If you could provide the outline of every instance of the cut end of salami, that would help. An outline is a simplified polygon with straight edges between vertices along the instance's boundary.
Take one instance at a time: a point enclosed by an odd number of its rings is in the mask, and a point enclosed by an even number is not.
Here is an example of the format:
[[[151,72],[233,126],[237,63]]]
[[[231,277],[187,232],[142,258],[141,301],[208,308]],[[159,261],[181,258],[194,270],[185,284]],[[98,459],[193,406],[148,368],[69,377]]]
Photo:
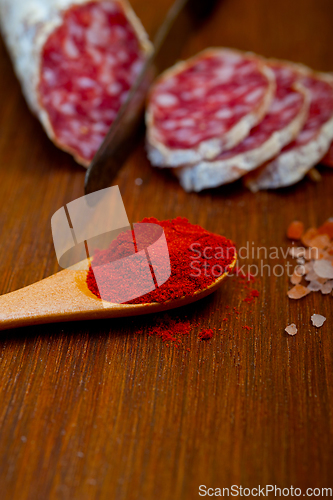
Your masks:
[[[319,161],[333,167],[333,75],[315,72],[304,65],[271,59],[267,60],[255,55],[228,49],[208,49],[190,60],[179,63],[164,73],[151,89],[146,118],[148,156],[154,166],[171,168],[185,190],[197,192],[232,182],[244,175],[244,184],[253,191],[283,187],[299,182]]]
[[[130,21],[121,2],[104,0],[100,2],[93,2],[72,6],[62,14],[62,23],[50,35],[44,45],[41,57],[41,72],[38,92],[42,114],[42,119],[53,141],[61,148],[71,153],[79,163],[88,166],[102,142],[142,67],[145,57],[145,52],[135,27]]]
[[[275,90],[275,81],[273,73],[264,64],[262,60],[250,54],[228,49],[208,49],[189,60],[179,63],[164,73],[157,81],[150,93],[146,117],[147,127],[147,146],[149,158],[155,166],[166,167],[177,167],[200,161],[214,158],[223,151],[233,147],[244,139],[252,128],[261,121],[269,106]]]
[[[298,67],[301,74],[300,82],[308,91],[310,98],[310,106],[307,119],[302,129],[295,140],[285,147],[278,156],[247,176],[244,181],[246,186],[253,192],[264,189],[273,189],[293,185],[302,179],[325,155],[328,151],[333,138],[333,80],[330,75],[312,72],[308,67],[292,65],[292,67]]]
[[[305,88],[297,83],[300,76],[298,72],[291,68],[277,62],[273,63],[267,63],[273,72],[276,79],[276,91],[267,114],[264,118],[249,134],[243,141],[233,148],[220,154],[214,160],[201,162],[174,170],[180,181],[183,188],[187,191],[198,191],[232,182],[256,168],[280,152],[283,147],[294,139],[300,131],[306,120],[309,104],[308,94]]]

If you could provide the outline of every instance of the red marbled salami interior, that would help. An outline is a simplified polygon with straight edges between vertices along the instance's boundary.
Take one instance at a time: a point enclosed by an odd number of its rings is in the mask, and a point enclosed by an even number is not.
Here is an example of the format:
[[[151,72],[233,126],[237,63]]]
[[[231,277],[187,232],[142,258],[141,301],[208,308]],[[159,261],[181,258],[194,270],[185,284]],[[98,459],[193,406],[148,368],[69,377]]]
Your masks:
[[[72,7],[63,14],[63,22],[49,37],[44,47],[41,65],[41,77],[39,85],[39,94],[42,107],[46,110],[57,142],[88,164],[101,144],[110,126],[114,120],[141,68],[144,58],[137,35],[127,18],[122,6],[117,1],[105,1],[103,2],[90,2],[86,4]]]

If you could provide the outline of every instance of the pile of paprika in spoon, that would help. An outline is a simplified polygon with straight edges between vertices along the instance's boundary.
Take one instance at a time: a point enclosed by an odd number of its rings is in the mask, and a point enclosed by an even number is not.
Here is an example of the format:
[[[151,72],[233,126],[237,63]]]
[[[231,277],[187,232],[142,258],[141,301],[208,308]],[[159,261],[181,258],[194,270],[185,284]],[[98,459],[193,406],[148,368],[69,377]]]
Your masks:
[[[162,303],[194,295],[210,286],[223,275],[231,270],[235,262],[236,252],[234,243],[223,236],[212,233],[198,225],[194,225],[184,218],[178,217],[171,220],[159,221],[155,218],[146,218],[141,222],[160,225],[164,231],[169,252],[171,268],[171,275],[167,281],[155,290],[127,302],[129,304]],[[111,260],[125,258],[130,254],[132,237],[131,230],[119,235],[106,250],[96,251],[94,257],[94,266],[101,266]],[[103,279],[106,284],[112,283],[108,296],[103,295],[103,299],[112,302],[116,301],[116,297],[118,286],[117,280],[121,280],[122,287],[124,282],[122,276],[111,275],[106,268],[105,274],[99,273],[98,285]],[[86,281],[89,289],[95,296],[100,297],[93,269],[91,266]]]

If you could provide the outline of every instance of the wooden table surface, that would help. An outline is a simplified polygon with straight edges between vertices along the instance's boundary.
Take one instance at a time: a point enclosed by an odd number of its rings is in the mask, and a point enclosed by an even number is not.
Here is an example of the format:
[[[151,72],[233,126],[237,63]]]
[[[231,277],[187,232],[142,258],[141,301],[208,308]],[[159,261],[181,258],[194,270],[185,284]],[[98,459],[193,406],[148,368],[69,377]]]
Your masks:
[[[109,320],[41,326],[0,332],[0,498],[14,500],[39,499],[191,500],[199,497],[199,485],[214,487],[273,485],[280,487],[318,488],[333,486],[333,374],[332,297],[313,294],[296,303],[287,300],[288,277],[269,277],[267,272],[255,282],[260,294],[252,311],[241,302],[236,279],[230,280],[216,293],[195,306],[171,314],[223,329],[209,342],[199,342],[196,327],[178,350],[167,346],[159,338],[136,335],[136,320]],[[83,195],[84,170],[67,155],[54,147],[28,110],[4,47],[1,43],[0,188],[0,293],[7,293],[51,275],[58,270],[50,228],[50,218],[62,205]],[[170,175],[150,168],[142,144],[116,178],[131,222],[138,221],[147,215],[163,219],[181,216],[234,240],[238,246],[247,245],[287,248],[286,227],[294,219],[303,220],[307,226],[318,225],[333,214],[333,170],[321,168],[323,182],[316,184],[307,179],[289,189],[251,194],[240,183],[199,194],[185,194]],[[190,41],[185,53],[190,54],[211,45],[224,45],[307,63],[319,70],[333,70],[333,5],[331,0],[281,0],[272,3],[265,0],[224,0],[212,20]],[[165,15],[171,1],[136,0],[132,3],[151,36]],[[315,311],[328,317],[324,326],[318,331],[310,325],[310,317]],[[241,318],[223,322],[226,306],[241,308]],[[294,321],[300,330],[294,338],[286,335],[283,328]],[[286,264],[282,256],[277,260],[266,260],[264,264]],[[140,187],[134,183],[139,176],[144,181]],[[244,323],[254,327],[248,331],[241,328]]]

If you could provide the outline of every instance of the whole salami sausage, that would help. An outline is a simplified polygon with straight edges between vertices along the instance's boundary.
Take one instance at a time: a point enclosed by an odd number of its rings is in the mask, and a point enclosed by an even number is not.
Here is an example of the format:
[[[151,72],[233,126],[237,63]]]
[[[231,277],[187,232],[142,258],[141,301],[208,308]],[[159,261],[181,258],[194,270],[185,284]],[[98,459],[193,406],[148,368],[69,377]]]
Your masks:
[[[251,54],[229,49],[208,49],[187,61],[178,63],[160,76],[150,92],[146,117],[148,155],[153,165],[161,167],[177,167],[188,164],[194,164],[205,159],[212,159],[225,150],[232,148],[246,137],[251,129],[262,120],[269,107],[275,91],[275,81],[273,72],[258,58]]]
[[[57,146],[73,155],[76,160],[84,166],[88,166],[116,116],[147,55],[151,50],[151,45],[141,24],[125,0],[0,0],[0,17],[1,29],[28,104],[41,122],[50,138]]]
[[[317,73],[302,65],[291,65],[298,68],[303,74],[301,81],[302,85],[308,90],[310,97],[310,107],[308,117],[303,128],[294,141],[283,149],[279,155],[245,177],[244,182],[253,192],[263,189],[272,189],[291,185],[301,180],[311,168],[315,166],[326,154],[333,139],[333,78],[330,74]]]
[[[261,122],[251,130],[250,134],[240,143],[232,149],[222,153],[212,161],[202,161],[195,165],[176,169],[173,170],[180,180],[182,187],[187,191],[200,191],[206,188],[214,187],[234,181],[248,172],[256,168],[279,153],[283,147],[294,139],[300,131],[306,121],[309,105],[308,93],[304,87],[299,84],[300,74],[297,70],[278,61],[266,61],[266,64],[273,70],[276,80],[276,93],[267,114]]]

